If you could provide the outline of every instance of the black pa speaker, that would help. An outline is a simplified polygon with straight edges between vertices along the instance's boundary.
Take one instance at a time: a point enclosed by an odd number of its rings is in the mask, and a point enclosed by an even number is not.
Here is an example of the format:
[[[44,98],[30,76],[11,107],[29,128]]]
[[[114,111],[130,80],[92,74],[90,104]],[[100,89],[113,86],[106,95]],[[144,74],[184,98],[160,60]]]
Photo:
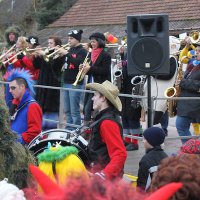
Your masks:
[[[148,15],[127,16],[127,48],[128,54],[127,53],[128,62],[128,75],[149,75],[168,74],[170,73],[169,54],[169,28],[168,15],[164,14],[150,14]]]

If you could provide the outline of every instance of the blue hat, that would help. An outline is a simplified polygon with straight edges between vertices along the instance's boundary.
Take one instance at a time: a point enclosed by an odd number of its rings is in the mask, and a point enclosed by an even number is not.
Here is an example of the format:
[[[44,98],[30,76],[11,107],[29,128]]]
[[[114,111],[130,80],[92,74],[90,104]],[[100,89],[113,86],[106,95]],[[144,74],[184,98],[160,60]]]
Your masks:
[[[158,127],[151,127],[147,129],[143,132],[143,135],[145,139],[146,139],[148,143],[154,147],[157,146],[159,146],[164,142],[165,138],[165,132],[163,131],[164,130]]]

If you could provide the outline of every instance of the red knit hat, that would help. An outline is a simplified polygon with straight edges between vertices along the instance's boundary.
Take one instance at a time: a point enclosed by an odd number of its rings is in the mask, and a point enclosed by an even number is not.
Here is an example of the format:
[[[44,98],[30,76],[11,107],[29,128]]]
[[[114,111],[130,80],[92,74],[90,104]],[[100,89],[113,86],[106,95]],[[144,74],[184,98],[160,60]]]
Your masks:
[[[179,152],[178,153],[179,155],[184,154],[200,154],[200,141],[197,139],[191,139],[189,140],[182,145]]]

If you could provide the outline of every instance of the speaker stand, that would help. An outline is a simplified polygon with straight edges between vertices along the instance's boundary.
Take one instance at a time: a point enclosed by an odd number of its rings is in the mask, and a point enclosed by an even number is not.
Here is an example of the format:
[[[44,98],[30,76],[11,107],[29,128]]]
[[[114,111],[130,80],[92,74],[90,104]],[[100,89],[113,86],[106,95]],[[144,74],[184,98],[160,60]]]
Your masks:
[[[152,110],[152,105],[151,90],[151,76],[149,75],[147,75],[147,103],[148,107],[147,112],[147,128],[151,127],[153,126],[152,113],[153,113]]]

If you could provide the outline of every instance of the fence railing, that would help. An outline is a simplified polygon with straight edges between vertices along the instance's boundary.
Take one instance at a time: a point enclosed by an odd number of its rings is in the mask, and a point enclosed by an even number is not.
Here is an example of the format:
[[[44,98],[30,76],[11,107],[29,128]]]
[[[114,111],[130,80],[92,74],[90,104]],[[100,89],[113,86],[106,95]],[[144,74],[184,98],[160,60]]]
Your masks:
[[[69,124],[64,121],[64,114],[65,116],[64,109],[64,92],[67,91],[74,91],[84,93],[82,94],[89,93],[94,93],[94,92],[89,90],[83,89],[74,89],[61,87],[57,87],[41,85],[34,85],[34,87],[39,88],[52,89],[56,90],[60,90],[60,97],[59,114],[58,121],[56,120],[47,119],[43,118],[43,120],[51,122],[57,124],[58,128],[62,128],[67,125],[73,127],[78,128],[82,127],[81,126],[73,124]],[[170,99],[181,100],[200,100],[200,97],[178,97],[166,98],[162,98],[154,96],[151,97],[152,108],[156,108],[155,107],[155,102],[157,101]],[[130,94],[124,94],[120,93],[119,96],[122,97],[133,98],[142,99],[146,99],[147,101],[147,96],[134,95]],[[183,136],[169,137],[169,136],[165,139],[169,140],[180,139],[197,138],[200,137],[200,136],[195,135],[193,136]],[[129,135],[126,136],[133,139],[142,140],[142,137],[141,137]],[[8,82],[2,81],[0,81],[0,84],[8,84]],[[151,113],[153,114],[153,109],[152,109]]]

